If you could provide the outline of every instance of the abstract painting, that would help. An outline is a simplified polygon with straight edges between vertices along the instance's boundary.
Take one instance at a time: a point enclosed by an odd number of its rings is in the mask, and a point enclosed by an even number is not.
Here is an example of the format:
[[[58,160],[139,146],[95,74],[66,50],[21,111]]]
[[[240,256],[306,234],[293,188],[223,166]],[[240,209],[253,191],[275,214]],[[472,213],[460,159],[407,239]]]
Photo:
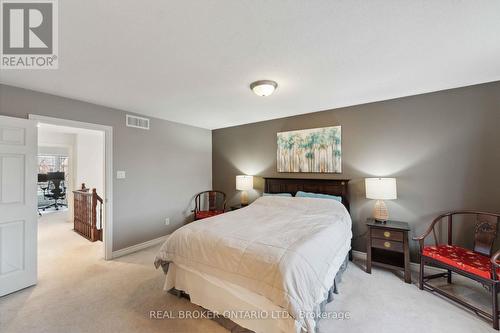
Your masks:
[[[335,126],[331,127],[319,128],[284,132],[277,133],[277,168],[278,172],[341,173],[341,126]]]

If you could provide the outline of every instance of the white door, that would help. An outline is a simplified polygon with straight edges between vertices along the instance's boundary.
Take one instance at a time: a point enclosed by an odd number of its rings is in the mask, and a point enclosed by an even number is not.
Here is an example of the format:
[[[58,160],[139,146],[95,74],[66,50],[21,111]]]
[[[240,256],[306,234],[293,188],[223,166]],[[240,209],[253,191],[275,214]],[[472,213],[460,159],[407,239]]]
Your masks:
[[[36,158],[37,150],[37,130],[35,121],[23,119],[0,116],[0,296],[34,285],[37,281],[37,185],[36,174],[37,162]]]

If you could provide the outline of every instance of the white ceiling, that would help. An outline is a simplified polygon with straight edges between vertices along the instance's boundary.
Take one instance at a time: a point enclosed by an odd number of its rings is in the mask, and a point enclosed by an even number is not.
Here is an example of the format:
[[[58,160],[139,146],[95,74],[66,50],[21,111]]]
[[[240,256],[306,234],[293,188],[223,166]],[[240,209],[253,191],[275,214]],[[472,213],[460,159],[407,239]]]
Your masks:
[[[59,0],[59,20],[60,70],[16,71],[1,71],[0,82],[211,129],[422,93],[492,81],[500,80],[500,1],[464,0],[387,0],[383,1],[351,0],[298,0],[276,1],[248,0],[185,0],[181,1],[93,0],[65,1]],[[251,81],[271,78],[279,83],[278,91],[270,97],[258,97],[248,88]]]
[[[43,123],[37,123],[38,130],[38,134],[41,134],[45,136],[58,133],[69,134],[81,134],[94,135],[98,135],[102,136],[104,132],[100,131],[74,127],[55,125]]]

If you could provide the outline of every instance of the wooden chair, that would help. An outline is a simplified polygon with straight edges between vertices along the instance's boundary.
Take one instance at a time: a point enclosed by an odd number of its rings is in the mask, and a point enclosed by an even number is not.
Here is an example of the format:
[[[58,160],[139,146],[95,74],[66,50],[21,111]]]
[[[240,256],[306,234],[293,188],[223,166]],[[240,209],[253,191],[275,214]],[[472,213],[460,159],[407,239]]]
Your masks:
[[[226,195],[224,192],[211,190],[212,191],[205,191],[198,193],[195,197],[195,209],[193,210],[194,214],[194,220],[198,220],[221,214],[225,212],[226,204]]]
[[[422,235],[413,239],[419,241],[420,249],[420,265],[419,288],[435,292],[473,311],[480,316],[492,321],[493,328],[499,331],[499,316],[497,295],[500,289],[498,277],[500,273],[500,250],[492,256],[492,249],[497,233],[500,214],[476,211],[453,211],[441,215],[436,218]],[[436,278],[447,277],[447,283],[452,283],[452,272],[477,281],[487,287],[491,294],[491,300],[492,304],[491,313],[486,312],[447,292],[431,285],[427,281]],[[453,225],[454,217],[476,216],[476,223],[474,231],[474,244],[472,250],[457,246],[453,244]],[[435,227],[437,223],[445,219],[447,220],[447,244],[438,244]],[[424,265],[445,269],[446,272],[424,276]],[[425,245],[426,237],[433,233],[434,245]]]

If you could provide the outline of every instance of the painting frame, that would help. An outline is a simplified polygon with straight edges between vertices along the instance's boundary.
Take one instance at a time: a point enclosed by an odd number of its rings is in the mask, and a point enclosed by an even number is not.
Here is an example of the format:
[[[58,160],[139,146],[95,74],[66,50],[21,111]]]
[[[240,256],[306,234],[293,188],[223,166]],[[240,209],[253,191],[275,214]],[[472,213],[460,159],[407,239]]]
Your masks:
[[[277,172],[282,173],[317,173],[338,174],[342,173],[342,129],[340,125],[326,127],[306,129],[278,132],[276,137],[277,147]]]

